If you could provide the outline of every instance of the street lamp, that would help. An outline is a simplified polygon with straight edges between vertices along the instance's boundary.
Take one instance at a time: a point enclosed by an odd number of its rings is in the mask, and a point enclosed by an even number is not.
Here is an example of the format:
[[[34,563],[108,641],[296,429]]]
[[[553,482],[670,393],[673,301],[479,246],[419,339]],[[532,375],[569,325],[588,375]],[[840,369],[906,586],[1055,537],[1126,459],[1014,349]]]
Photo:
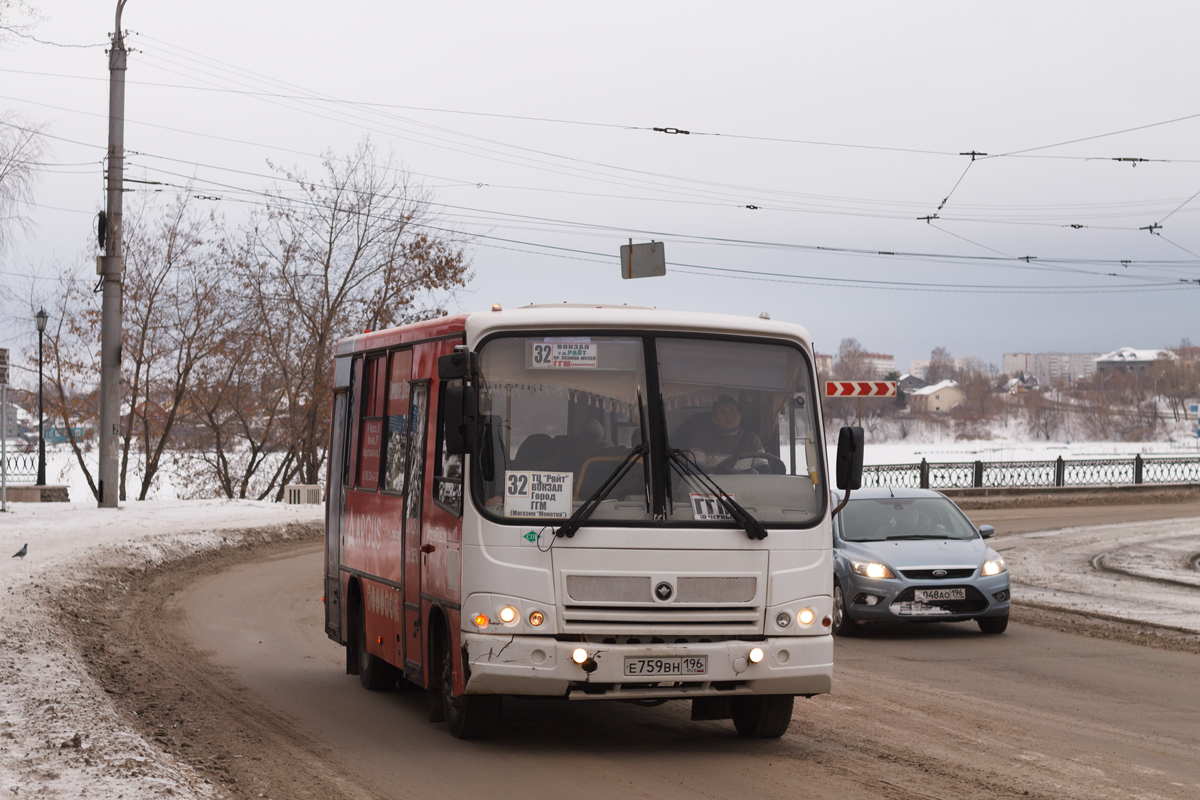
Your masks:
[[[39,339],[39,418],[38,422],[39,442],[38,468],[36,486],[46,486],[45,443],[43,421],[44,410],[43,399],[43,335],[48,319],[48,315],[42,307],[35,317]]]

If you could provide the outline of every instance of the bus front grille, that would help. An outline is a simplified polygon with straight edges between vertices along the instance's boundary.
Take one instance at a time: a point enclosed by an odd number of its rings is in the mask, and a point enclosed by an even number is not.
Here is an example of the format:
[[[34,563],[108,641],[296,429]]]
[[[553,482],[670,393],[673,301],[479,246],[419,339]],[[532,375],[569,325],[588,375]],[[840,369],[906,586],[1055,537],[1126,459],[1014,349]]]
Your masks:
[[[763,629],[763,611],[761,607],[635,606],[588,606],[568,605],[563,607],[560,626],[563,633],[599,634],[612,636],[670,634],[694,635],[711,634],[716,635],[761,634]]]

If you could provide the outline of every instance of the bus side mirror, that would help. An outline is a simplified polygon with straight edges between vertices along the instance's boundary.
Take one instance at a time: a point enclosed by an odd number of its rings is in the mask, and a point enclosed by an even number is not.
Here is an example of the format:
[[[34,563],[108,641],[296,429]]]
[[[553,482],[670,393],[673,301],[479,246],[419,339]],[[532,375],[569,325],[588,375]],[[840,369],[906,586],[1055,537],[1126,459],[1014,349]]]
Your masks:
[[[443,381],[452,380],[473,379],[478,373],[478,354],[467,352],[465,348],[461,350],[457,349],[452,353],[438,358],[438,378]]]
[[[865,436],[863,428],[845,426],[840,429],[836,461],[836,479],[838,489],[845,490],[861,489],[863,466]]]
[[[448,454],[464,454],[473,453],[477,443],[478,421],[478,403],[474,387],[459,383],[445,385],[444,416],[444,437],[445,449]]]

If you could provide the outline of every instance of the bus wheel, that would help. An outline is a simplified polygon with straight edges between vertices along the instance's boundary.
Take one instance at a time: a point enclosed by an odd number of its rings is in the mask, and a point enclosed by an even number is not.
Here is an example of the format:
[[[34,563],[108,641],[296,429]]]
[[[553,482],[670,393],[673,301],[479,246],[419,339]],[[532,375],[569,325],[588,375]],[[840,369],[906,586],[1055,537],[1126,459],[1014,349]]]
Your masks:
[[[502,702],[501,695],[462,695],[456,698],[452,697],[453,685],[452,667],[453,661],[449,643],[449,636],[445,636],[441,657],[441,673],[440,678],[442,701],[445,719],[449,731],[455,738],[464,739],[486,738],[491,732],[500,715]]]
[[[365,612],[359,616],[357,628],[357,638],[358,672],[361,684],[365,688],[372,691],[382,691],[391,689],[396,683],[396,671],[392,666],[382,659],[368,652],[366,646],[366,625]]]
[[[743,696],[730,698],[730,703],[733,721],[738,733],[747,738],[779,738],[786,732],[790,724],[795,699],[789,695],[766,695],[764,696]]]

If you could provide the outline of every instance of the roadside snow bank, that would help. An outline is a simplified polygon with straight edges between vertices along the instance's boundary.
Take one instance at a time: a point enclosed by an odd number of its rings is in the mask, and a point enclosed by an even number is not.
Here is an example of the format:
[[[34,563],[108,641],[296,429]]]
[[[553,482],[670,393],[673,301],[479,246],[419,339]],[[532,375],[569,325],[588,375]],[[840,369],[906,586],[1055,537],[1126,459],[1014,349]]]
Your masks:
[[[14,504],[0,518],[0,792],[17,797],[157,798],[162,797],[207,798],[220,796],[216,789],[187,765],[152,744],[123,722],[107,696],[89,675],[63,627],[57,622],[55,597],[77,585],[77,579],[99,566],[152,567],[200,552],[241,544],[244,530],[298,523],[318,523],[324,506],[291,506],[260,502],[211,500],[134,502],[115,510],[99,510],[91,504]],[[27,543],[29,554],[23,559],[9,557]]]

